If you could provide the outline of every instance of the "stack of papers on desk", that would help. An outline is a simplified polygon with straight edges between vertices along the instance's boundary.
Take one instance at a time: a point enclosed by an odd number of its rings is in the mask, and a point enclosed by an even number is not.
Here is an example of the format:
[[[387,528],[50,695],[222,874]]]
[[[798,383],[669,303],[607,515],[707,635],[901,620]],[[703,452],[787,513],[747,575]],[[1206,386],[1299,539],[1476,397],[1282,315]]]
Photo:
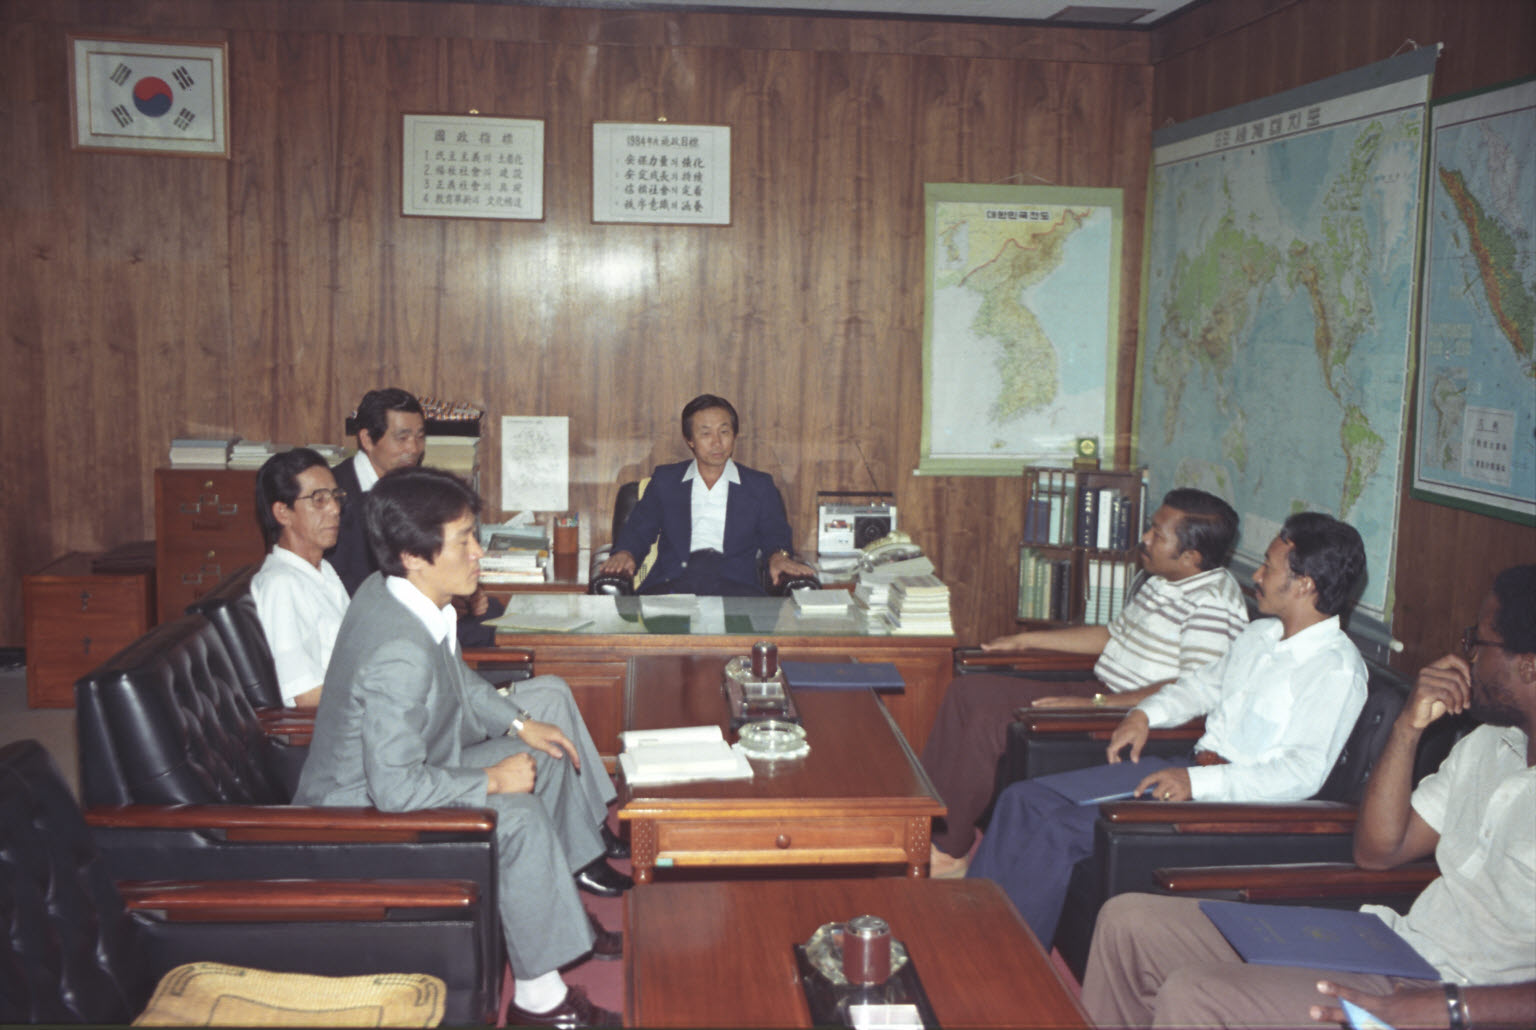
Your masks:
[[[931,574],[898,577],[891,583],[888,620],[894,633],[916,635],[950,635],[954,632],[950,614],[949,588]]]
[[[213,439],[177,438],[172,440],[169,455],[170,467],[226,467],[234,439]]]
[[[253,441],[240,439],[232,445],[227,466],[232,469],[259,469],[274,454],[290,450],[292,445],[274,443],[266,441]]]
[[[546,581],[545,568],[548,557],[548,551],[510,547],[485,551],[480,562],[481,582],[485,584],[502,584],[532,582],[541,583]]]
[[[699,611],[698,596],[693,594],[656,594],[640,596],[640,609],[642,618],[652,618],[664,616],[691,616]]]
[[[801,616],[818,616],[846,614],[852,599],[847,589],[801,589],[789,592],[798,612]]]
[[[482,624],[512,633],[528,633],[573,632],[592,624],[593,620],[576,615],[551,614],[517,611],[510,604],[506,613],[493,619],[485,620]]]
[[[617,759],[629,786],[650,786],[701,781],[751,779],[753,775],[751,766],[745,756],[727,745],[718,725],[622,732],[620,736],[624,749]]]

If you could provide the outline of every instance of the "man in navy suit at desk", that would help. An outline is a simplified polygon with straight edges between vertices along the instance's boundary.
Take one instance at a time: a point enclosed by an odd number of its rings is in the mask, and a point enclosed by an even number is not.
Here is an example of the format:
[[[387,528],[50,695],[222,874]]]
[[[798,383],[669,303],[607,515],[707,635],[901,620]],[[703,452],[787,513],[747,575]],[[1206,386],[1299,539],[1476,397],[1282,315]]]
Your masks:
[[[681,419],[683,436],[695,459],[659,467],[616,538],[613,553],[600,569],[605,574],[633,575],[653,544],[659,542],[655,562],[641,585],[641,593],[684,593],[727,596],[763,595],[764,591],[757,568],[762,555],[767,555],[767,567],[772,583],[792,574],[811,575],[815,571],[792,558],[790,529],[781,495],[770,475],[735,463],[732,456],[739,428],[738,414],[727,399],[705,393],[685,404]]]

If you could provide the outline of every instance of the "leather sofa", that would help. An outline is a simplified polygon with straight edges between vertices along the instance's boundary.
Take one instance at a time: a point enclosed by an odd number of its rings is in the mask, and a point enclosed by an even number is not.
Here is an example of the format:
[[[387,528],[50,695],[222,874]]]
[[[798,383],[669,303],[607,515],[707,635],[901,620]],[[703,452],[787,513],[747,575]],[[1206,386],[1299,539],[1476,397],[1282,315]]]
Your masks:
[[[383,973],[431,973],[446,982],[445,1022],[468,1023],[482,1019],[476,969],[463,958],[479,948],[481,910],[474,885],[463,881],[236,880],[226,876],[215,882],[183,882],[166,867],[155,882],[123,882],[100,852],[70,790],[46,750],[29,739],[0,748],[0,911],[6,913],[10,959],[0,974],[0,1024],[53,1023],[127,1024],[139,1014],[163,974],[186,962],[215,962],[276,972],[355,976]]]
[[[158,627],[78,681],[75,688],[81,791],[88,821],[111,873],[121,879],[450,879],[472,882],[477,892],[477,948],[456,958],[468,977],[451,999],[453,1010],[490,1019],[498,1003],[505,953],[497,914],[497,871],[492,810],[444,809],[388,814],[369,808],[316,808],[291,805],[291,787],[284,775],[286,743],[270,735],[248,698],[218,630],[202,615],[188,615]]]

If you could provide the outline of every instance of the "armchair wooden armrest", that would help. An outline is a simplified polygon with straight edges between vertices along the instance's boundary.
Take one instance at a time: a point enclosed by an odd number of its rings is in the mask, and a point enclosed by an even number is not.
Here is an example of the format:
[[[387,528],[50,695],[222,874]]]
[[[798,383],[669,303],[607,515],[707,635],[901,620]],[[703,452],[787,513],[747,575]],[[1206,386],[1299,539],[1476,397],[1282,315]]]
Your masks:
[[[493,668],[518,664],[531,666],[535,660],[534,652],[530,649],[506,647],[471,647],[463,649],[463,660],[472,668]]]
[[[442,808],[393,813],[367,808],[291,806],[191,805],[158,806],[134,805],[90,808],[84,813],[87,824],[96,829],[160,829],[220,831],[226,840],[305,842],[415,842],[430,834],[492,835],[495,827],[495,811],[485,808]]]
[[[1099,656],[1069,652],[1035,649],[1014,652],[984,651],[978,647],[960,647],[953,650],[953,660],[956,673],[994,668],[1003,668],[1019,671],[1039,670],[1060,671],[1092,671]]]
[[[1156,869],[1153,877],[1161,889],[1176,893],[1228,892],[1245,901],[1301,900],[1390,895],[1415,896],[1440,874],[1437,865],[1431,861],[1410,863],[1392,869],[1367,870],[1350,863],[1295,863],[1278,865],[1212,866]]]
[[[1014,712],[1015,721],[1023,724],[1026,732],[1034,736],[1077,734],[1086,735],[1090,739],[1107,741],[1125,716],[1122,710],[1095,711],[1044,709],[1021,707]],[[1149,740],[1188,740],[1192,743],[1200,738],[1205,732],[1205,717],[1198,717],[1178,726],[1149,730]]]
[[[1265,834],[1351,834],[1358,816],[1357,806],[1337,802],[1305,801],[1276,804],[1213,802],[1124,801],[1100,804],[1100,817],[1116,826],[1164,824],[1176,833]]]
[[[312,739],[316,709],[285,708],[258,708],[255,713],[266,736],[278,739],[291,746],[308,746]]]
[[[383,920],[390,909],[434,909],[472,912],[480,895],[476,885],[466,880],[291,880],[169,881],[120,881],[116,884],[128,911],[155,911],[168,921],[282,922]]]

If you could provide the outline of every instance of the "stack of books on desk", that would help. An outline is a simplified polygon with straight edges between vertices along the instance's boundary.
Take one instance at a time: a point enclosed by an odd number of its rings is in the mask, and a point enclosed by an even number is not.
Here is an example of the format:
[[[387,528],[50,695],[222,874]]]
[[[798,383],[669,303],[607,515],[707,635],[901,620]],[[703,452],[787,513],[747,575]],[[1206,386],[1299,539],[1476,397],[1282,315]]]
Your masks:
[[[488,585],[526,583],[543,583],[546,579],[545,570],[548,560],[548,550],[510,547],[485,551],[480,562],[481,582]]]
[[[630,787],[711,780],[752,779],[753,771],[745,756],[729,747],[718,725],[622,732],[620,736],[624,749],[617,759],[627,783]]]
[[[268,441],[254,441],[239,439],[232,445],[227,466],[232,469],[259,469],[274,454],[292,449],[290,445],[273,443]]]
[[[852,601],[849,591],[845,589],[799,589],[790,592],[798,614],[805,617],[846,614]]]
[[[215,439],[177,438],[172,440],[169,455],[170,466],[174,468],[185,467],[226,467],[234,439]]]
[[[950,614],[949,588],[931,574],[899,577],[891,583],[888,620],[894,633],[917,635],[950,635],[954,632]]]

